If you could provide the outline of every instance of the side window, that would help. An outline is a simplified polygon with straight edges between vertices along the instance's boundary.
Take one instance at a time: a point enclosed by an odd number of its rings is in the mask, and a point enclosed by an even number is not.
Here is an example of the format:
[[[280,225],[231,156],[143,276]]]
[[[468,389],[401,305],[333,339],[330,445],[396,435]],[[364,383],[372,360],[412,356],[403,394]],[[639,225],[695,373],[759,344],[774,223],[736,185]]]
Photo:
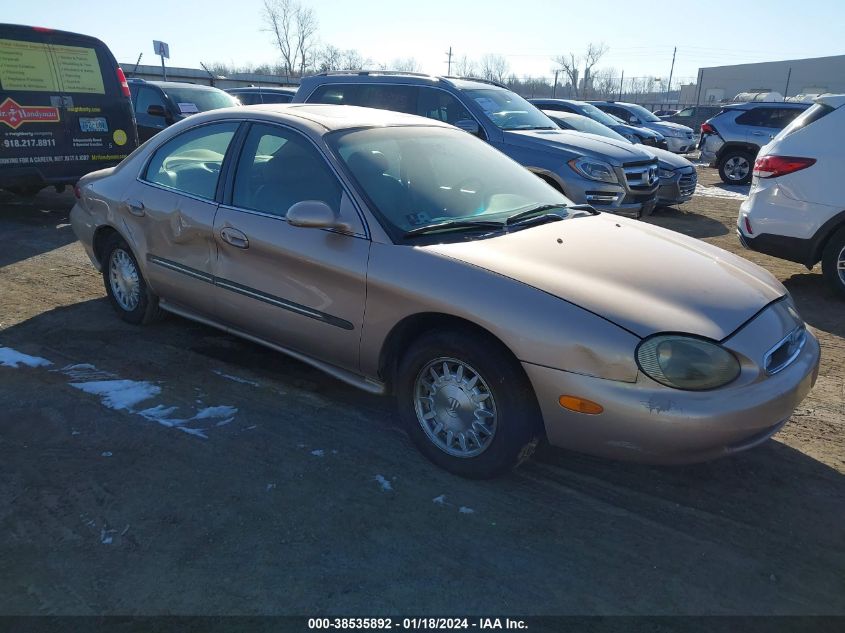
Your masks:
[[[167,142],[155,152],[147,167],[144,177],[147,181],[206,199],[214,200],[219,174],[225,154],[238,126],[237,122],[226,122],[200,126],[183,133]]]
[[[635,116],[623,108],[619,107],[613,107],[608,111],[612,114],[622,119],[625,123],[631,122],[632,116]]]
[[[772,108],[771,110],[769,126],[778,129],[783,129],[796,118],[803,111],[796,108]]]
[[[452,95],[442,90],[427,88],[419,88],[418,109],[416,114],[448,123],[453,125],[461,120],[474,119],[463,105]]]
[[[239,100],[242,105],[253,105],[261,103],[261,98],[259,94],[252,93],[246,92],[234,94],[233,96]]]
[[[414,86],[370,84],[363,87],[363,94],[360,105],[373,108],[382,109],[411,114],[417,114],[417,95],[418,89]]]
[[[362,86],[358,85],[324,84],[316,89],[305,101],[312,103],[320,103],[340,105],[361,105],[361,90]]]
[[[317,149],[306,139],[297,133],[272,125],[254,124],[248,134],[238,162],[234,184],[232,204],[237,207],[254,210],[282,217],[293,204],[306,200],[321,200],[335,210],[339,210],[342,191],[339,181]]]
[[[139,86],[135,109],[136,114],[141,114],[146,115],[150,105],[159,105],[163,108],[166,108],[163,98],[159,92],[149,87]]]
[[[769,123],[769,114],[767,108],[757,107],[745,112],[736,118],[736,124],[745,125],[760,127],[768,127]]]

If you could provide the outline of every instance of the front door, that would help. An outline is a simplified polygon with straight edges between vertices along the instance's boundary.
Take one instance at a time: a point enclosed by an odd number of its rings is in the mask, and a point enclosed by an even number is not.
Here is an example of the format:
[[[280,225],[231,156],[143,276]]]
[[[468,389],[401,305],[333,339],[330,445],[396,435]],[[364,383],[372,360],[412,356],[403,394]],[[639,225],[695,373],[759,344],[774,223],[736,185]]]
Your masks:
[[[220,206],[213,224],[218,253],[214,277],[220,319],[249,334],[310,356],[354,371],[358,369],[358,349],[365,305],[366,273],[370,243],[364,234],[364,228],[338,177],[319,150],[306,138],[297,132],[280,126],[255,123],[246,136],[231,186],[231,204]],[[293,204],[304,200],[320,200],[332,207],[354,228],[350,233],[290,226],[284,217]]]
[[[129,237],[136,247],[136,253],[144,254],[143,266],[148,280],[155,293],[167,301],[209,315],[214,313],[212,268],[218,252],[212,232],[217,205],[215,198],[223,159],[238,127],[238,122],[228,121],[197,126],[171,139],[154,153],[140,179],[131,185],[124,198]]]

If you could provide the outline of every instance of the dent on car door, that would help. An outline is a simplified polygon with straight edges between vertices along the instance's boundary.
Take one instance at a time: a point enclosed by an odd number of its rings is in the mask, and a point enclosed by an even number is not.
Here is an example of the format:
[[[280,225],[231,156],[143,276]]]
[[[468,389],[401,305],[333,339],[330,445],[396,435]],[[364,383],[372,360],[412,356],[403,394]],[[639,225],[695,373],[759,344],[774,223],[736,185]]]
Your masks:
[[[195,127],[175,137],[163,145],[152,155],[139,179],[130,186],[124,200],[124,217],[137,250],[136,255],[145,267],[147,280],[158,295],[167,301],[207,315],[214,314],[212,266],[216,256],[216,246],[213,235],[214,216],[217,210],[216,193],[223,160],[238,127],[237,122],[219,122]]]
[[[218,248],[215,280],[219,319],[252,335],[321,360],[352,370],[358,368],[358,349],[365,304],[366,274],[370,242],[364,236],[364,227],[337,176],[319,150],[308,139],[296,132],[276,125],[252,124],[244,142],[227,194],[231,204],[221,205],[213,225]],[[350,233],[292,226],[286,220],[286,212],[294,204],[306,200],[318,200],[326,203],[354,228]]]

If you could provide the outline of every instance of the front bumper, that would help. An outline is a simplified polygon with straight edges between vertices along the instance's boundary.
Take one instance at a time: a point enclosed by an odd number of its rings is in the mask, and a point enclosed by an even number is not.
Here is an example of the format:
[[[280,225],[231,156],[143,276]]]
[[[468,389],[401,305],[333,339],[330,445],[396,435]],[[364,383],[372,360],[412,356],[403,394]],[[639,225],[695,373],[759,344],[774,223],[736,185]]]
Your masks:
[[[776,433],[811,389],[818,375],[819,344],[809,331],[806,342],[798,358],[782,371],[753,383],[706,392],[690,392],[661,387],[641,374],[634,384],[592,377],[525,363],[524,368],[534,388],[544,419],[547,439],[555,446],[609,458],[650,463],[689,463],[722,457],[756,446]],[[605,410],[599,415],[580,414],[563,408],[557,403],[560,395],[575,395],[601,404]]]
[[[696,148],[696,141],[694,137],[671,137],[667,136],[666,139],[668,150],[674,153],[686,153],[690,152]]]
[[[693,169],[689,171],[676,173],[672,178],[661,179],[659,188],[657,194],[657,206],[670,206],[684,203],[690,200],[693,196],[697,183],[697,172]]]
[[[562,182],[565,194],[576,203],[589,204],[599,210],[634,217],[646,215],[652,211],[656,203],[656,189],[642,193],[631,191],[623,185],[606,183],[586,179],[579,176],[571,176]]]

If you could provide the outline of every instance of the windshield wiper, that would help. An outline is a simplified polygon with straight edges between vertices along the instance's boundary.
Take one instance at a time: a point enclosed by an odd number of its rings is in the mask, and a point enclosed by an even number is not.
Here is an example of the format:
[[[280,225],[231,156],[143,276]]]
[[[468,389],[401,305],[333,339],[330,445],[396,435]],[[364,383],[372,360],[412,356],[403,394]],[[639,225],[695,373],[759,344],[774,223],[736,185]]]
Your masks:
[[[468,230],[482,228],[502,229],[505,225],[505,223],[493,221],[489,221],[477,220],[473,221],[465,220],[452,220],[415,228],[403,233],[405,238],[442,231],[461,230]]]
[[[532,207],[509,217],[505,222],[506,226],[512,226],[527,220],[527,219],[540,213],[554,209],[565,209],[569,206],[565,204],[545,204]],[[554,214],[544,214],[551,217]],[[561,216],[553,216],[559,218]]]

